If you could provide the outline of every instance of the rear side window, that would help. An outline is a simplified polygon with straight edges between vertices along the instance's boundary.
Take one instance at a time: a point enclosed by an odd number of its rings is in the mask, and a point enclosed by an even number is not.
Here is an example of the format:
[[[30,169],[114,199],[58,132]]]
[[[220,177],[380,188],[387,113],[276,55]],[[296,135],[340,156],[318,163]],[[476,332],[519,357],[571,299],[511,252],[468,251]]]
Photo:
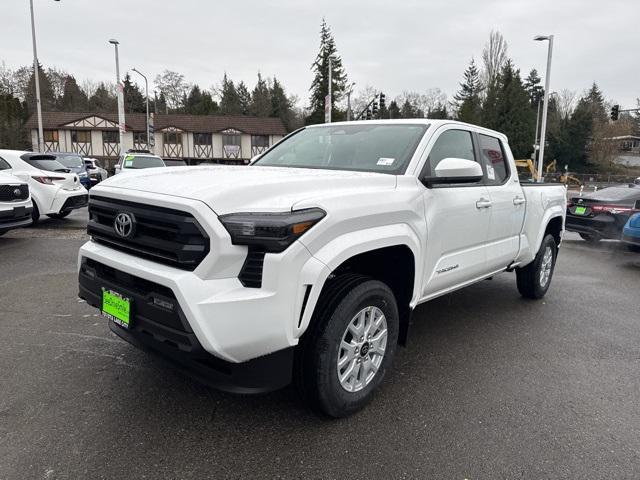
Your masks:
[[[0,157],[0,170],[4,170],[11,169],[11,167],[7,161]]]
[[[471,132],[462,130],[447,130],[440,135],[431,149],[427,162],[429,169],[426,173],[427,176],[435,176],[435,169],[439,162],[446,158],[457,158],[478,161],[475,157]]]
[[[509,175],[509,171],[505,154],[500,140],[494,137],[488,136],[483,134],[479,134],[479,146],[482,157],[486,167],[486,177],[488,185],[501,185],[506,181]]]

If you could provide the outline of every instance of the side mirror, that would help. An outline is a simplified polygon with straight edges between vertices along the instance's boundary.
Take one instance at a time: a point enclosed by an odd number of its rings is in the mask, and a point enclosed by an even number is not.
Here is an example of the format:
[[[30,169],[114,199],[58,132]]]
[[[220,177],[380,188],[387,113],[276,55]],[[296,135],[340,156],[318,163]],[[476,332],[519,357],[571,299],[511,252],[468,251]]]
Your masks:
[[[422,182],[428,187],[437,184],[456,184],[475,183],[481,181],[484,175],[481,165],[475,161],[457,158],[445,158],[439,162],[435,169],[435,176],[431,177],[423,177]]]

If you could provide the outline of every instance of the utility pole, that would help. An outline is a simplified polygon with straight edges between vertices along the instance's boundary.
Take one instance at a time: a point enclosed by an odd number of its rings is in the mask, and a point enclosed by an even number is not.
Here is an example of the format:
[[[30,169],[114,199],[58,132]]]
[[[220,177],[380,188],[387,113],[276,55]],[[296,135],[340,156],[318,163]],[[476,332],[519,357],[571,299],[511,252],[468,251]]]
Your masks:
[[[546,130],[548,107],[548,102],[550,91],[550,76],[552,56],[553,44],[554,35],[544,36],[540,35],[533,38],[536,41],[541,41],[548,40],[547,68],[546,73],[543,110],[542,117],[542,122],[540,136],[540,145],[537,169],[538,175],[538,182],[543,182],[543,172],[544,154],[546,138]]]
[[[123,90],[123,86],[120,79],[119,62],[118,48],[119,42],[115,39],[110,39],[109,43],[114,44],[115,50],[116,76],[116,80],[118,100],[118,109],[119,131],[119,138],[120,154],[124,154],[124,144],[125,124],[125,120]]]
[[[351,82],[353,83],[349,86],[349,90],[347,92],[347,121],[351,121],[351,96],[354,86],[355,88],[356,82]]]
[[[132,70],[142,76],[145,82],[145,87],[146,109],[146,137],[147,145],[150,145],[151,140],[150,139],[150,128],[149,105],[149,101],[148,82],[147,77],[134,67]]]
[[[39,65],[37,51],[35,28],[35,20],[34,15],[33,0],[30,0],[30,11],[32,34],[33,53],[34,71],[34,75],[36,99],[36,104],[38,128],[38,150],[43,153],[45,150],[44,145],[43,130],[42,115],[40,91],[39,78]]]

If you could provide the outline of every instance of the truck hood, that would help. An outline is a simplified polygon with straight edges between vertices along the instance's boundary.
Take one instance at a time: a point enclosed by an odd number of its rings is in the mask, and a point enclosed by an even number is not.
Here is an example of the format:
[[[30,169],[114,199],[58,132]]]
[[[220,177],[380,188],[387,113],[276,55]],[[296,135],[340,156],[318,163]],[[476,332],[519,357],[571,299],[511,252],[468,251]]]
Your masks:
[[[197,167],[172,167],[148,169],[115,175],[102,182],[91,191],[99,194],[100,186],[187,198],[202,201],[207,204],[219,215],[228,213],[257,211],[272,212],[289,210],[300,201],[342,194],[356,190],[385,190],[394,189],[396,185],[396,176],[376,173],[277,167],[225,166],[201,166]]]

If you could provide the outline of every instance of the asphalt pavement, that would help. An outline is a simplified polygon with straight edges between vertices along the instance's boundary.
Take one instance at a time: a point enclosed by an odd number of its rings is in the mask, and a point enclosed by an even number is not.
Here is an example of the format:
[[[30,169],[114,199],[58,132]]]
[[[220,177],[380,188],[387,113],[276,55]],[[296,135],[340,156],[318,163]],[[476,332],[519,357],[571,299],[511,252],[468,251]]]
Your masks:
[[[116,338],[95,310],[77,299],[76,254],[84,240],[85,209],[64,221],[44,220],[38,227],[10,233],[0,239],[0,321],[3,343],[0,353],[0,479],[269,478],[385,479],[408,478],[479,479],[559,478],[604,479],[640,477],[640,317],[639,312],[640,256],[611,241],[592,248],[570,234],[562,247],[551,289],[543,301],[527,301],[518,296],[513,273],[502,275],[421,306],[412,325],[408,347],[399,349],[394,368],[370,407],[352,417],[333,421],[317,417],[300,402],[293,388],[257,397],[227,395],[207,388]]]

